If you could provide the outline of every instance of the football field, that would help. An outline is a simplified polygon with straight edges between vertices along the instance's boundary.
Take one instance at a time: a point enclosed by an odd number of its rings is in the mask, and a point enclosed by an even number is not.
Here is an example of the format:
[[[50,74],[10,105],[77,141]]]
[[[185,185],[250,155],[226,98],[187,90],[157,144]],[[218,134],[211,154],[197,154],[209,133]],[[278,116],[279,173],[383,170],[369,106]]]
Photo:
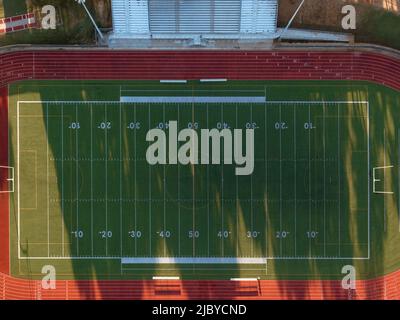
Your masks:
[[[30,266],[46,261],[62,264],[73,261],[79,265],[108,261],[113,264],[116,273],[149,268],[190,269],[209,274],[218,269],[264,270],[269,260],[306,267],[312,261],[345,261],[368,260],[371,256],[371,200],[376,189],[386,190],[387,180],[371,178],[378,164],[390,168],[390,157],[371,165],[371,105],[364,84],[348,86],[332,85],[313,89],[319,94],[299,88],[264,82],[180,83],[133,82],[128,84],[78,84],[67,82],[56,85],[43,85],[39,82],[26,82],[12,87],[11,104],[16,107],[10,110],[12,144],[16,178],[14,202],[15,245],[14,252],[17,261],[28,261]],[[254,135],[253,170],[249,175],[237,175],[236,169],[242,165],[224,160],[226,146],[233,140],[226,137],[221,138],[217,147],[221,158],[219,163],[171,163],[150,165],[146,155],[151,144],[147,136],[150,130],[157,129],[165,134],[167,153],[172,147],[183,148],[187,141],[178,141],[171,130],[171,122],[176,122],[178,133],[189,129],[196,137],[193,149],[182,151],[188,157],[202,153],[202,130],[216,130],[220,132],[252,131]],[[243,137],[241,153],[250,152]]]

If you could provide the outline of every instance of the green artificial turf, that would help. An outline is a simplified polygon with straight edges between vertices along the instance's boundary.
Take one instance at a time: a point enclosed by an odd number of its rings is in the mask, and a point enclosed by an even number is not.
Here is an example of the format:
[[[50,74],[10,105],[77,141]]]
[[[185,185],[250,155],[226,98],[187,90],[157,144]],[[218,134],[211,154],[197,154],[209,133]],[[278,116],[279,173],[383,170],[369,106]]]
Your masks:
[[[399,135],[400,94],[396,91],[366,82],[257,81],[214,83],[161,84],[157,82],[121,82],[25,81],[10,86],[10,160],[16,168],[16,191],[11,208],[12,272],[14,276],[40,277],[42,265],[53,264],[63,278],[103,279],[150,278],[155,275],[177,275],[185,279],[228,279],[232,277],[259,277],[263,279],[340,279],[342,267],[349,264],[356,266],[360,278],[372,278],[399,268]],[[160,128],[168,135],[168,121],[178,121],[178,129],[238,129],[255,128],[254,173],[245,177],[235,175],[236,165],[148,165],[146,133],[151,129]],[[118,103],[121,94],[125,96],[232,96],[266,96],[266,103],[218,103],[200,104],[178,103]],[[269,258],[264,264],[121,264],[121,258],[154,258],[159,257],[192,258]],[[394,191],[386,195],[373,193],[372,168],[388,165],[395,167],[377,171],[376,190]]]

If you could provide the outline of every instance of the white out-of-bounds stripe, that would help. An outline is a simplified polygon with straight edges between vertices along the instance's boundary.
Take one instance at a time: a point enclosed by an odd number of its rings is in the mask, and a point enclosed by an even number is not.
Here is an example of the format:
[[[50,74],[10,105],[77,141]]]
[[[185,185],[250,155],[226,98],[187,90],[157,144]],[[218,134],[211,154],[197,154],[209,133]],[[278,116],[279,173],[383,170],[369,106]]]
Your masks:
[[[221,96],[217,97],[209,96],[175,96],[177,97],[165,96],[123,96],[120,98],[120,102],[125,103],[265,103],[267,99],[263,96]]]
[[[187,80],[160,80],[160,83],[164,83],[169,84],[169,83],[174,84],[172,83],[186,84],[187,82]]]
[[[229,80],[225,78],[217,78],[215,79],[200,79],[200,82],[226,82]]]
[[[234,281],[247,281],[245,282],[250,281],[257,281],[260,279],[254,278],[232,278],[229,280]]]
[[[180,277],[176,276],[172,276],[166,277],[168,276],[153,276],[152,279],[155,280],[180,280]]]
[[[122,258],[121,261],[122,264],[266,264],[266,258],[209,258],[191,257],[185,258],[163,257],[144,257],[142,258]]]

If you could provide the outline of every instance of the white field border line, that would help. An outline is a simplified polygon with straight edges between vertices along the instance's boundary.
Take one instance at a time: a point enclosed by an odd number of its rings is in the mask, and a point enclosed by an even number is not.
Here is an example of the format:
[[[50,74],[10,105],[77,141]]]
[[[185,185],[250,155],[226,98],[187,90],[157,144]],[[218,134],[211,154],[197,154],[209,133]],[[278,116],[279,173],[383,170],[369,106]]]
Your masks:
[[[196,258],[191,257],[187,258],[177,257],[178,258],[164,257],[148,257],[144,258],[136,257],[133,258],[116,256],[83,256],[79,257],[73,256],[69,257],[57,256],[51,256],[49,257],[46,256],[42,257],[20,257],[19,260],[116,260],[127,261],[137,259],[155,260],[164,259],[172,259],[176,262],[172,262],[169,264],[186,264],[181,262],[178,263],[179,259],[213,259],[220,260],[225,259],[230,259],[236,262],[230,263],[225,262],[220,264],[240,264],[237,262],[243,259],[257,259],[262,263],[253,263],[253,264],[265,264],[267,260],[368,260],[368,257],[338,257],[334,256],[330,257],[316,257],[304,256],[290,257],[292,256],[284,257],[270,257],[248,258],[235,257],[229,258],[230,257],[220,258],[200,258],[202,257]],[[188,264],[207,264],[197,262],[195,263],[191,262]],[[147,263],[139,263],[126,263],[129,264],[149,264]],[[252,264],[252,263],[245,262],[241,264]],[[154,264],[158,264],[160,262],[154,262]],[[209,264],[219,264],[214,262]]]
[[[398,173],[398,192],[400,192],[400,129],[398,129],[398,162],[399,166]],[[398,197],[398,211],[399,229],[399,233],[400,231],[400,197]]]
[[[370,225],[371,217],[370,219],[371,209],[371,190],[370,171],[371,165],[370,144],[370,105],[368,101],[367,104],[367,136],[368,162],[368,172],[367,176],[368,182],[368,218],[367,216],[368,222],[368,227],[367,225],[368,231],[367,235],[368,247],[368,260],[370,259],[371,255],[371,251],[370,238],[371,240],[370,231]]]
[[[18,236],[17,234],[18,255],[18,259],[21,259],[21,255],[20,253],[21,247],[20,236],[21,238],[20,219],[20,125],[19,127],[20,119],[20,103],[18,100],[17,105],[17,209],[18,213],[17,218],[17,228]]]
[[[115,100],[105,101],[100,100],[76,101],[63,101],[59,100],[55,101],[43,100],[44,101],[36,100],[30,101],[17,101],[18,105],[21,104],[41,104],[45,103],[54,104],[116,104],[118,105],[123,102]],[[281,101],[277,100],[273,101],[265,101],[262,103],[271,104],[324,104],[322,103],[329,104],[364,104],[368,105],[370,103],[364,100],[340,101],[326,101],[322,100],[316,101],[309,101],[303,100],[295,101],[297,100],[291,101]]]
[[[17,208],[18,212],[17,217],[17,227],[18,237],[17,241],[18,247],[18,259],[23,260],[89,260],[120,260],[127,259],[126,257],[104,256],[97,256],[71,257],[61,256],[39,257],[22,257],[20,252],[21,244],[20,205],[20,104],[88,104],[114,104],[119,105],[124,102],[118,101],[41,101],[38,100],[34,101],[18,101],[17,104]],[[368,188],[368,257],[317,257],[313,256],[283,257],[270,256],[255,259],[272,260],[366,260],[370,259],[370,188],[370,179],[369,175],[370,169],[370,144],[369,121],[369,102],[364,100],[344,101],[326,101],[322,100],[320,101],[265,101],[264,104],[348,104],[366,104],[368,108],[368,161],[368,179],[369,183]],[[243,259],[239,257],[233,257],[234,260]],[[138,259],[136,258],[128,258],[131,259]]]

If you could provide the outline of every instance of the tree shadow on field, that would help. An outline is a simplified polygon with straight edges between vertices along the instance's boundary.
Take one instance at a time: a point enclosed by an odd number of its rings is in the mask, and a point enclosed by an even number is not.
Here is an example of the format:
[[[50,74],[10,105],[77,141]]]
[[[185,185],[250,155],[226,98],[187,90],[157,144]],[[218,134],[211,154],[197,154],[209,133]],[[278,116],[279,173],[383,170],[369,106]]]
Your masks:
[[[127,200],[124,205],[123,237],[129,232],[125,223],[134,226],[133,216],[137,209],[137,222],[141,229],[143,240],[153,236],[153,246],[151,252],[153,256],[178,256],[178,248],[173,236],[164,247],[162,240],[154,242],[155,230],[163,230],[162,211],[167,212],[167,224],[173,224],[174,218],[171,214],[181,211],[181,223],[189,230],[193,225],[192,219],[193,195],[196,194],[196,201],[201,201],[200,195],[205,196],[207,192],[206,180],[194,178],[204,174],[205,166],[196,168],[196,174],[190,166],[180,166],[180,197],[177,203],[177,166],[153,166],[150,173],[148,166],[141,166],[145,153],[136,155],[143,146],[136,143],[132,132],[127,133],[109,130],[106,138],[91,137],[90,131],[85,131],[91,110],[86,105],[79,105],[78,109],[72,104],[63,107],[64,121],[54,124],[44,122],[46,127],[50,153],[54,159],[64,158],[64,161],[54,161],[54,167],[58,192],[64,200],[57,210],[63,215],[66,233],[69,237],[68,251],[73,256],[77,254],[84,256],[93,256],[89,243],[80,239],[79,231],[83,231],[85,236],[91,236],[90,226],[86,221],[93,214],[93,236],[97,238],[99,229],[104,228],[104,212],[108,210],[108,227],[113,233],[106,245],[102,239],[94,241],[94,252],[100,256],[109,256],[110,259],[73,259],[71,262],[74,279],[86,280],[77,283],[82,298],[87,299],[101,298],[111,299],[131,293],[130,298],[140,299],[155,294],[161,298],[171,293],[188,297],[189,292],[198,291],[205,298],[211,298],[216,294],[213,286],[197,288],[203,283],[184,282],[180,288],[166,288],[153,283],[151,287],[140,281],[127,283],[122,281],[111,287],[109,282],[99,280],[150,280],[157,274],[179,276],[183,279],[209,279],[211,274],[215,278],[220,279],[219,274],[223,275],[226,270],[215,265],[217,276],[211,268],[205,271],[192,265],[173,265],[173,271],[165,271],[165,266],[133,266],[131,270],[122,271],[120,259],[111,259],[113,257],[121,257],[120,224],[115,225],[115,216],[119,217],[120,181],[123,192],[123,198]],[[93,113],[93,129],[104,134],[96,125],[109,121],[115,124],[119,121],[119,112],[104,111],[105,105],[98,104],[96,114]],[[148,257],[150,241],[140,241],[135,249],[133,239],[129,243],[124,239],[124,251],[121,256],[134,257]],[[221,218],[221,186],[210,184],[210,213]],[[195,240],[187,238],[187,230],[182,227],[182,252],[191,248]],[[69,101],[72,97],[58,93],[47,93],[43,100]],[[61,105],[52,110],[43,105],[43,114],[55,119],[60,119]],[[95,92],[86,92],[83,89],[79,96],[72,100],[99,100]],[[124,108],[120,115],[125,127],[132,121],[134,113]],[[204,211],[206,207],[196,203],[195,216],[204,222]],[[222,294],[228,298],[235,296],[237,284],[232,284],[229,291],[222,290]],[[225,252],[233,252],[236,244],[229,240],[225,242]],[[239,274],[235,265],[229,265],[230,275],[236,278]],[[149,234],[147,223],[149,212],[152,212],[151,227],[154,235]],[[206,256],[204,243],[198,245],[199,256]],[[165,192],[165,196],[168,201],[164,201],[163,174],[168,177]],[[222,175],[219,167],[210,170],[210,175]],[[71,130],[71,123],[79,123],[79,137],[75,130]],[[60,146],[61,132],[64,127],[64,146]],[[92,179],[93,193],[91,195],[87,179]],[[202,225],[199,229],[202,235],[209,231]],[[217,234],[217,225],[210,225],[213,232]],[[92,159],[94,168],[92,173],[88,159]],[[77,199],[79,203],[79,223],[77,219]],[[137,142],[146,139],[138,133]],[[231,201],[224,204],[231,206],[229,210],[233,210]],[[135,169],[133,158],[138,161]],[[106,196],[105,189],[106,183],[108,187]],[[149,187],[152,195],[149,200]],[[75,151],[78,144],[79,154]],[[104,177],[107,169],[107,181]],[[104,206],[107,200],[108,209]],[[123,161],[119,161],[122,154]]]
[[[2,9],[4,13],[4,17],[10,17],[27,13],[27,8],[26,1],[24,0],[0,0],[0,13],[1,13]],[[0,19],[2,17],[1,14],[0,15]]]
[[[323,199],[324,180],[318,173],[317,164],[304,170],[310,170],[314,180],[310,195],[308,191],[304,196],[313,198],[314,205],[310,209],[317,214],[312,216],[311,228],[319,228],[317,222],[325,209],[326,217],[326,245],[324,254],[328,257],[349,257],[350,259],[290,261],[273,260],[279,285],[282,296],[292,299],[303,299],[312,298],[325,299],[384,298],[384,281],[369,282],[369,287],[360,286],[357,290],[349,292],[341,288],[341,281],[345,274],[342,274],[342,266],[351,265],[355,267],[357,279],[374,279],[389,271],[387,260],[388,256],[393,255],[393,265],[399,263],[398,254],[387,252],[389,233],[384,231],[383,198],[371,194],[370,260],[351,259],[351,257],[368,257],[368,239],[366,230],[368,230],[368,180],[366,163],[361,154],[366,151],[368,132],[368,123],[366,119],[358,121],[367,115],[365,109],[349,108],[341,110],[340,137],[336,134],[337,128],[327,126],[328,135],[325,142],[319,144],[316,136],[316,158],[323,157],[323,146],[340,141],[341,157],[330,163],[326,163],[328,169],[326,179],[331,182],[326,185],[325,198],[333,201],[325,201],[325,208],[316,204]],[[370,131],[371,165],[383,163],[383,139],[382,132],[386,129],[387,159],[397,159],[391,152],[397,150],[395,133],[398,127],[394,119],[399,119],[398,109],[399,103],[398,97],[393,101],[393,95],[385,94],[386,89],[369,90],[369,97],[366,98],[366,88],[348,86],[345,98],[339,89],[335,100],[362,101],[370,99]],[[309,94],[308,101],[333,101],[332,95],[326,95],[318,90]],[[392,222],[397,220],[398,205],[392,201],[391,207],[387,204],[387,218]],[[340,173],[340,183],[335,175],[330,175],[331,163]],[[317,246],[312,248],[306,244],[303,250],[305,257],[319,246],[317,241]],[[292,281],[284,281],[289,278],[293,280],[310,279],[314,282],[301,282],[301,287]],[[394,179],[386,183],[386,188],[398,190]],[[338,200],[340,196],[340,222],[338,225]],[[340,186],[340,194],[329,186]],[[275,223],[274,228],[278,231],[280,226]],[[338,159],[342,165],[338,169]],[[372,171],[368,173],[372,180]],[[324,232],[320,232],[320,236],[324,236]],[[299,249],[302,241],[298,241]],[[336,239],[331,236],[337,234]]]
[[[49,151],[53,160],[56,178],[51,188],[56,187],[57,191],[51,192],[59,195],[59,208],[52,207],[63,217],[66,237],[65,248],[66,255],[84,258],[69,260],[72,270],[66,278],[77,280],[76,285],[80,295],[80,299],[114,299],[130,297],[136,299],[144,298],[146,293],[144,284],[140,281],[128,284],[123,282],[112,284],[106,280],[126,280],[130,278],[121,272],[121,259],[114,259],[120,251],[119,234],[114,223],[115,217],[120,214],[115,205],[118,192],[115,181],[120,175],[118,161],[114,160],[120,156],[116,151],[118,135],[108,137],[108,152],[105,147],[104,130],[98,129],[102,134],[102,138],[91,141],[91,131],[87,129],[90,122],[90,110],[88,105],[80,104],[76,106],[66,104],[62,106],[63,114],[61,119],[61,105],[43,106],[44,123],[46,127]],[[71,100],[67,93],[58,91],[53,95],[48,93],[42,99],[58,100]],[[85,91],[81,89],[79,97],[75,96],[72,100],[82,101],[89,100],[96,100],[96,92],[90,98]],[[106,240],[108,230],[104,227],[106,210],[109,214],[109,230],[113,230],[112,238]],[[49,119],[58,119],[57,123],[50,121],[46,122],[46,114]],[[101,117],[93,121],[106,122],[105,118]],[[106,181],[104,170],[108,171],[109,182]],[[97,259],[96,256],[111,257],[108,259]],[[90,153],[91,149],[96,151],[92,158]],[[70,127],[79,123],[79,129]],[[83,239],[93,238],[92,243]],[[104,105],[98,105],[97,108],[104,108]],[[104,196],[107,187],[108,195]],[[91,162],[93,166],[92,172],[90,166]]]
[[[181,212],[183,225],[192,225],[192,215],[195,214],[200,233],[217,234],[225,229],[239,228],[236,236],[211,244],[213,256],[245,256],[250,248],[258,253],[268,252],[269,257],[279,257],[284,259],[268,260],[268,276],[259,271],[249,271],[239,265],[229,265],[229,276],[234,277],[259,277],[279,281],[260,290],[265,294],[277,287],[280,296],[289,299],[343,299],[359,297],[373,298],[384,297],[384,283],[377,281],[367,288],[361,287],[351,294],[341,288],[342,268],[346,265],[354,265],[358,278],[373,279],[397,268],[400,262],[395,245],[389,245],[389,239],[399,239],[392,221],[398,221],[398,202],[396,197],[383,203],[384,196],[370,195],[370,260],[359,260],[352,257],[368,257],[368,214],[368,186],[371,176],[365,161],[368,132],[368,124],[365,107],[348,105],[341,107],[339,119],[335,108],[325,104],[326,118],[326,135],[314,134],[310,141],[315,146],[310,156],[313,162],[297,161],[296,185],[289,185],[297,194],[297,230],[287,222],[288,217],[295,219],[292,195],[285,190],[287,197],[281,200],[280,175],[276,173],[277,141],[268,140],[268,184],[266,189],[264,166],[257,166],[253,176],[238,178],[218,166],[179,166],[154,166],[150,173],[147,167],[142,167],[135,173],[132,161],[112,161],[120,157],[119,135],[110,130],[106,148],[104,139],[89,141],[90,132],[85,133],[83,115],[91,111],[84,105],[77,111],[81,117],[80,138],[71,133],[70,148],[75,151],[75,143],[79,144],[79,158],[90,158],[85,150],[96,149],[97,169],[105,170],[104,159],[107,159],[109,214],[120,214],[117,200],[120,196],[119,177],[123,172],[122,187],[126,198],[144,200],[137,203],[140,212],[149,213],[148,186],[139,181],[152,181],[152,212]],[[385,151],[387,160],[399,165],[400,157],[397,153],[400,135],[399,126],[395,119],[400,119],[400,98],[388,89],[369,85],[369,97],[366,86],[340,86],[334,94],[317,85],[301,100],[314,101],[370,101],[369,135],[371,167],[383,164]],[[90,246],[71,235],[78,230],[75,214],[77,199],[91,199],[97,217],[104,213],[105,176],[97,173],[92,177],[95,190],[93,197],[86,192],[84,177],[91,169],[84,162],[65,161],[64,168],[59,160],[55,165],[59,195],[63,192],[65,201],[60,209],[70,240],[69,252],[76,253],[77,247],[90,255]],[[71,260],[74,278],[88,280],[78,283],[83,298],[112,298],[127,290],[136,298],[145,297],[149,290],[142,282],[134,282],[135,289],[129,288],[122,282],[111,293],[109,284],[95,280],[128,279],[151,279],[151,275],[164,274],[158,267],[150,267],[144,272],[121,273],[119,260],[92,260]],[[211,283],[208,288],[204,284],[189,281],[174,289],[175,293],[198,299],[190,294],[196,286],[202,297],[211,299],[221,293],[228,299],[240,296],[257,296],[258,290],[242,290],[241,284],[231,282],[220,292]],[[205,271],[199,267],[174,265],[173,275],[188,279],[227,279],[225,270],[215,265],[213,270]],[[176,244],[172,239],[157,243],[152,254],[174,256],[179,255]],[[55,158],[61,158],[60,136],[53,127],[47,129],[49,146]],[[139,147],[131,137],[122,133],[123,159],[135,157]],[[254,237],[251,248],[245,234],[263,224],[268,226],[267,239]],[[282,176],[285,181],[295,181],[291,161],[286,161]],[[108,239],[108,252],[119,256],[121,242]],[[399,192],[397,171],[393,178],[387,177],[385,187]],[[299,138],[297,142],[298,157],[309,147],[308,142]],[[90,201],[79,208],[80,217],[91,216]],[[296,256],[321,256],[335,258],[331,260],[306,259],[302,260],[290,259]],[[75,119],[76,108],[66,113],[64,128]],[[196,245],[198,256],[208,256],[204,242]],[[163,222],[154,215],[152,228],[162,230]],[[314,122],[321,128],[322,110],[316,110]],[[182,249],[189,248],[195,244],[195,238],[182,241]],[[306,232],[319,231],[319,239],[309,239]],[[91,93],[82,93],[79,100],[94,100]],[[205,218],[206,211],[215,219],[207,226]],[[95,252],[105,252],[103,245],[95,244]],[[124,122],[130,119],[125,109],[121,116]],[[136,249],[147,251],[148,242],[141,242],[143,246]],[[287,229],[291,234],[285,240],[282,233]],[[168,183],[165,190],[164,175],[171,178]],[[256,158],[265,162],[264,155],[256,154]],[[178,191],[177,183],[178,169],[181,185]],[[100,116],[95,120],[106,122],[107,118]],[[193,199],[199,203],[193,213]],[[81,177],[77,190],[75,176]],[[68,100],[68,95],[64,97],[57,96],[57,100]],[[209,208],[200,205],[206,198]],[[280,211],[284,212],[283,220],[277,218]],[[296,231],[297,237],[296,250],[293,240]],[[326,230],[320,230],[324,218]],[[251,214],[258,219],[266,220],[249,220]],[[138,181],[136,185],[131,181],[133,176]],[[239,178],[239,191],[235,190],[237,182]],[[340,141],[340,158],[337,150]],[[168,291],[161,290],[160,297]],[[324,149],[324,145],[336,147]],[[129,251],[135,248],[129,243]],[[253,190],[247,188],[252,182]],[[303,119],[300,111],[297,117]],[[109,120],[114,116],[109,112]],[[385,131],[385,149],[383,136]],[[113,235],[119,239],[119,233]],[[77,156],[74,152],[69,157]],[[299,280],[314,280],[309,282]]]

